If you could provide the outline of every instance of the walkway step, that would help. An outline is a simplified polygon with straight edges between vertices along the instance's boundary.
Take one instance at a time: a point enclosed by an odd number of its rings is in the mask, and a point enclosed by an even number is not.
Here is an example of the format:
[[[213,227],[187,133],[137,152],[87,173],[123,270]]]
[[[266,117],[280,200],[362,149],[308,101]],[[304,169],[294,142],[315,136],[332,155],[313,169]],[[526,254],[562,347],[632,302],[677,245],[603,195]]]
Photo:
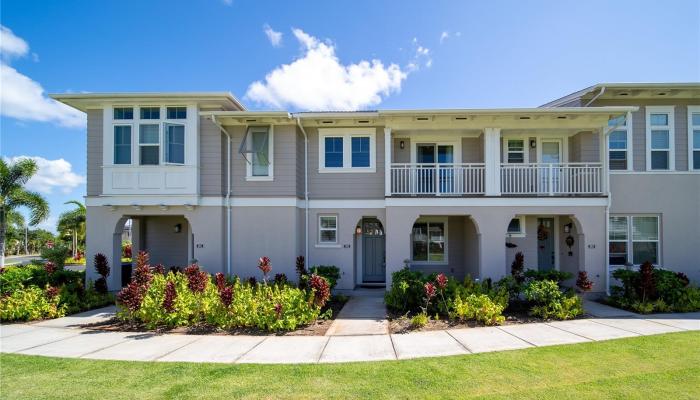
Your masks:
[[[345,305],[331,325],[326,333],[326,336],[372,335],[388,334],[389,323],[386,317],[386,309],[382,297],[352,297]]]

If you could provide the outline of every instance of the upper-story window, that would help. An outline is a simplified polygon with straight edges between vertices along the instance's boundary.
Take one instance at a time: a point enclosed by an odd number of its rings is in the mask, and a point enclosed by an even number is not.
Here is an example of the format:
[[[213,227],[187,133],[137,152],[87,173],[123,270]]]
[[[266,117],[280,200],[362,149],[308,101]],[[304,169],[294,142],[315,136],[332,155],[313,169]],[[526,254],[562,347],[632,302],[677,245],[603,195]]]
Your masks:
[[[187,108],[185,107],[167,107],[167,119],[186,119],[187,117]]]
[[[245,157],[247,162],[246,171],[246,180],[271,180],[273,177],[273,126],[254,126],[247,129],[245,137],[241,145],[240,151]]]
[[[139,155],[140,165],[159,165],[160,151],[160,132],[158,124],[141,124],[139,127]]]
[[[673,107],[664,107],[650,106],[646,108],[646,117],[647,127],[646,131],[647,147],[647,170],[672,170],[675,168],[674,153],[674,132]]]
[[[133,118],[133,108],[131,107],[115,107],[113,110],[113,119],[116,120],[132,120]]]
[[[525,140],[521,139],[507,139],[507,163],[525,163]]]
[[[140,107],[140,118],[143,119],[153,119],[157,120],[160,119],[160,107]]]
[[[114,146],[114,164],[131,164],[131,131],[132,127],[129,125],[115,125],[113,130],[114,134],[113,140]]]
[[[631,125],[631,113],[628,113],[627,116],[620,116],[609,120],[608,125],[615,128],[608,136],[609,166],[609,170],[627,170],[632,168],[630,155],[631,147],[630,139]]]
[[[688,141],[689,147],[688,156],[689,170],[700,170],[700,106],[688,106]]]
[[[319,129],[319,172],[374,172],[376,168],[376,148],[375,143],[376,133],[375,129],[369,128],[331,128],[327,129]]]
[[[114,154],[113,163],[123,165],[133,164],[144,165],[185,164],[185,123],[171,121],[186,118],[187,114],[187,107],[182,106],[162,108],[158,106],[143,106],[139,107],[115,107],[111,110],[114,122],[113,129]]]

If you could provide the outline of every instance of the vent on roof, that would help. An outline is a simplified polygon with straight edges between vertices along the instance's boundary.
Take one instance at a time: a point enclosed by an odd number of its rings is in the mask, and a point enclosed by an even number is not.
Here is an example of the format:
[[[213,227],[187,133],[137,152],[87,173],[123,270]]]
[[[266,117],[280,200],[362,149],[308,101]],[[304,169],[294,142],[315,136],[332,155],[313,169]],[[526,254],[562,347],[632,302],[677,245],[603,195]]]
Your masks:
[[[664,96],[668,93],[663,92],[659,92],[659,93],[656,94],[660,96]]]
[[[531,118],[528,116],[522,116],[518,118],[521,120],[528,120]]]
[[[359,120],[358,123],[365,124],[371,122],[368,120]]]
[[[559,116],[556,118],[561,119],[567,119],[567,116]]]
[[[332,124],[335,122],[331,120],[326,120],[321,122],[323,124]]]
[[[254,119],[246,119],[246,122],[255,122],[258,120]]]
[[[416,120],[419,121],[427,121],[430,119],[427,117],[416,117]]]
[[[622,96],[627,96],[630,94],[626,92],[622,92],[617,95]]]
[[[455,117],[455,120],[467,120],[467,117]]]

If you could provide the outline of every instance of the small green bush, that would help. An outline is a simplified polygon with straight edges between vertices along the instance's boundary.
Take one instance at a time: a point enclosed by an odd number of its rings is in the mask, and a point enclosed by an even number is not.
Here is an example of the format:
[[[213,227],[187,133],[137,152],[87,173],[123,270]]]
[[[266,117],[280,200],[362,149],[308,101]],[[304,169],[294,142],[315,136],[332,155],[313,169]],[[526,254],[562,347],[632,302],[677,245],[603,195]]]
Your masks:
[[[58,296],[50,295],[38,287],[34,286],[17,289],[7,296],[0,298],[0,320],[5,321],[26,321],[42,319],[62,317],[66,314],[66,306],[60,304]]]
[[[489,325],[501,325],[505,320],[503,314],[504,306],[495,302],[488,296],[484,294],[476,295],[471,293],[463,300],[459,295],[454,299],[453,310],[453,315],[462,321],[469,320],[474,320]]]
[[[525,272],[525,276],[528,281],[555,281],[559,286],[563,282],[572,278],[574,275],[568,272],[553,270],[555,269],[542,271],[538,270],[529,269]]]
[[[411,318],[411,327],[416,328],[422,328],[422,327],[426,326],[430,319],[430,317],[425,313],[418,313]]]
[[[685,274],[654,267],[651,263],[647,263],[638,270],[619,269],[613,272],[612,276],[623,285],[611,287],[611,296],[605,300],[611,305],[644,314],[655,312],[690,312],[700,310],[700,288],[689,285],[689,281]]]
[[[68,247],[58,244],[57,244],[51,248],[47,247],[41,250],[41,257],[46,260],[54,263],[58,270],[62,270],[64,268],[66,259],[69,257],[70,251]]]
[[[530,313],[535,316],[545,319],[553,319],[562,320],[571,319],[583,314],[582,300],[576,295],[572,293],[566,294],[562,293],[556,281],[543,281],[533,281],[528,284],[525,289],[525,295],[528,301],[532,303]]]

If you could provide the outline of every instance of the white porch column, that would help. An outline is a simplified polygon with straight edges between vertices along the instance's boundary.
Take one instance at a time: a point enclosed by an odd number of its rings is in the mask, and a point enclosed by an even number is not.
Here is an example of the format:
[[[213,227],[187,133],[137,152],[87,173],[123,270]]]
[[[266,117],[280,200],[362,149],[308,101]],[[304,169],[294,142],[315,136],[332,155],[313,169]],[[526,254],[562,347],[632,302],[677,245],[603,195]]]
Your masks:
[[[501,128],[484,128],[484,151],[485,173],[485,194],[488,196],[499,196],[501,192],[500,151],[500,144]]]
[[[609,144],[607,135],[604,133],[608,130],[605,127],[600,130],[599,135],[599,141],[600,161],[602,165],[601,184],[601,189],[604,195],[609,195],[609,165],[608,148]],[[632,160],[628,160],[628,162],[632,162]],[[627,144],[630,146],[630,143]]]
[[[391,166],[392,154],[392,150],[391,127],[384,127],[384,140],[385,144],[384,153],[385,175],[385,196],[388,197],[391,195]]]

